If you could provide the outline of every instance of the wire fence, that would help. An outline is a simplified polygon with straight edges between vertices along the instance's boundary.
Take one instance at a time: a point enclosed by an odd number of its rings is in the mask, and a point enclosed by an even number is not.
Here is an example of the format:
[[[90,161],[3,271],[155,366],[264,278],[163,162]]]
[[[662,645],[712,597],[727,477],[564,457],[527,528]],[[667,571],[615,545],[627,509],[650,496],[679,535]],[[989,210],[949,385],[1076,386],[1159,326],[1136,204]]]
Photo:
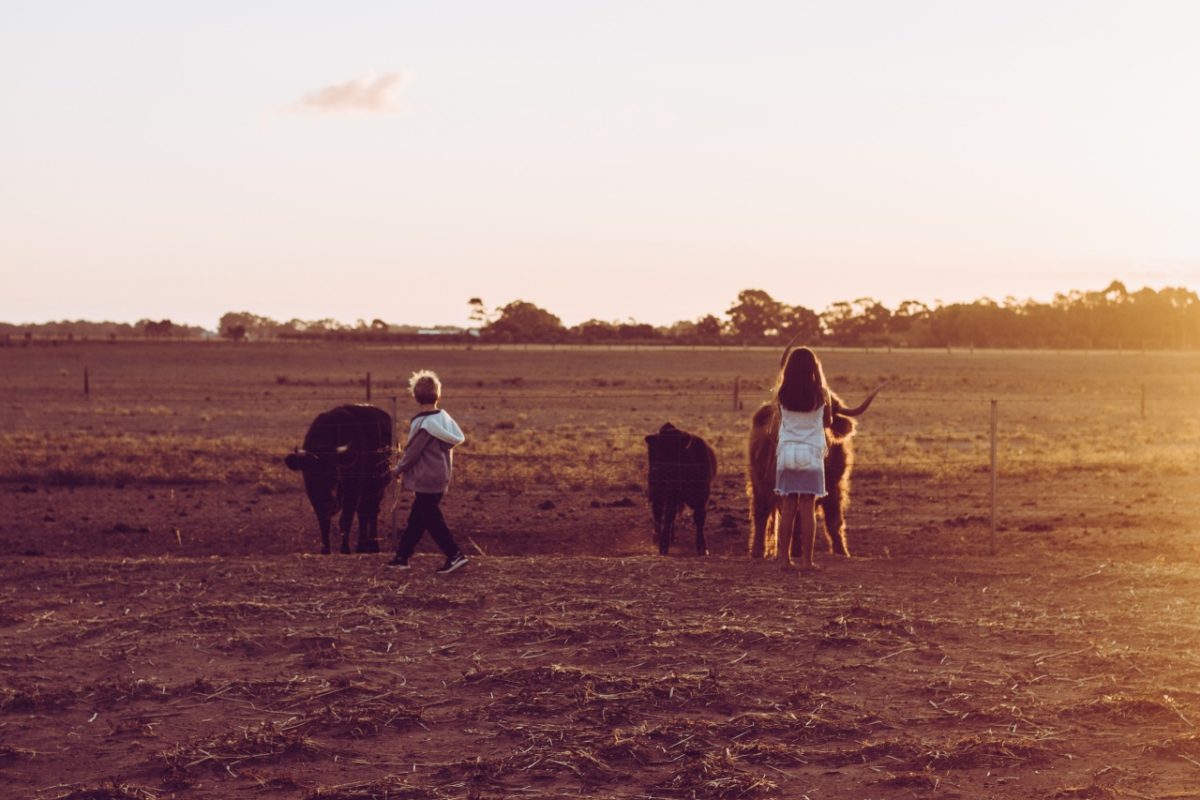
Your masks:
[[[1200,463],[1200,429],[1190,406],[1147,404],[1145,385],[1133,384],[1116,397],[1079,397],[1052,390],[1019,393],[1000,401],[994,434],[987,391],[936,394],[909,384],[887,391],[860,420],[853,469],[854,524],[896,532],[966,529],[1025,529],[1032,530],[1129,502],[1128,492],[1112,492],[1108,479],[1091,481],[1085,491],[1047,491],[1047,479],[1164,470],[1185,472]],[[718,466],[713,495],[714,510],[744,523],[746,515],[747,445],[750,414],[767,395],[770,381],[732,376],[635,383],[616,378],[574,377],[551,375],[539,380],[508,378],[454,386],[447,402],[469,439],[455,454],[455,491],[509,494],[534,509],[549,501],[605,509],[643,505],[648,466],[644,438],[666,421],[703,436],[717,450]],[[79,448],[97,440],[106,457],[129,461],[130,481],[145,467],[147,454],[162,450],[160,480],[187,479],[203,464],[236,483],[266,482],[274,492],[295,491],[289,513],[306,522],[310,514],[297,476],[283,468],[282,457],[301,441],[315,414],[351,400],[371,401],[394,417],[397,442],[403,442],[412,405],[400,381],[376,381],[370,374],[339,380],[289,378],[202,388],[86,372],[81,391],[50,397],[34,382],[6,387],[0,432],[29,437],[18,449],[31,459],[62,444],[55,425]],[[860,377],[850,394],[860,398],[873,383]]]
[[[455,450],[455,492],[517,495],[532,509],[551,499],[560,505],[573,496],[584,506],[643,505],[649,464],[644,436],[657,430],[655,425],[635,429],[636,422],[628,420],[622,426],[574,433],[559,429],[539,430],[533,425],[484,424],[475,429],[463,421],[469,443]],[[997,473],[991,469],[991,440],[956,430],[914,435],[876,430],[866,421],[854,441],[853,494],[858,505],[909,498],[923,504],[946,500],[948,487],[957,506],[975,509],[962,524],[990,524],[993,474],[999,478],[1001,513],[1012,508],[1015,487],[1004,480],[1004,470],[1017,475],[1032,464],[1002,451]],[[163,424],[139,434],[124,433],[103,458],[129,460],[133,469],[142,469],[156,442],[178,458],[176,472],[185,481],[198,475],[206,457],[215,457],[236,482],[268,481],[278,491],[290,487],[297,492],[291,507],[299,520],[310,516],[298,476],[284,468],[282,458],[303,440],[306,422],[295,424],[257,422],[230,438],[213,437],[211,427],[202,423]],[[745,512],[747,475],[747,426],[744,412],[719,430],[711,421],[698,430],[718,452],[718,470],[714,482],[713,501],[717,511],[741,517]],[[883,515],[871,522],[874,527],[911,527],[912,522],[902,515]],[[405,423],[400,419],[396,438],[403,442]],[[936,515],[938,509],[925,505],[926,516]],[[251,436],[249,446],[237,442]]]

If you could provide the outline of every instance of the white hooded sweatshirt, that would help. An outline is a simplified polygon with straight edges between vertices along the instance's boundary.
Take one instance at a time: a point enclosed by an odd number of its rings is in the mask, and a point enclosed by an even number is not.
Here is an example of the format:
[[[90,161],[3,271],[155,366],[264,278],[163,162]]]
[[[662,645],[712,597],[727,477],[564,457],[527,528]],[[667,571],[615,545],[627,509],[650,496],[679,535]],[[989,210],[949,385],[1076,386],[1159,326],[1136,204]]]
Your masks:
[[[402,456],[396,467],[396,474],[404,476],[404,488],[423,493],[444,493],[449,486],[453,465],[452,448],[464,442],[465,436],[453,418],[444,410],[420,412],[412,418],[407,442]]]

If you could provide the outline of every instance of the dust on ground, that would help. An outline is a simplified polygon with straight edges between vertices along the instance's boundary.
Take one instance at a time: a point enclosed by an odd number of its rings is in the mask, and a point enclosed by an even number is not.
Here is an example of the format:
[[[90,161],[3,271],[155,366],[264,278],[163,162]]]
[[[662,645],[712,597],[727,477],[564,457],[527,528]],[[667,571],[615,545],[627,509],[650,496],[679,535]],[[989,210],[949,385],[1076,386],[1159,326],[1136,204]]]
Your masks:
[[[800,576],[745,557],[748,518],[740,455],[748,414],[705,385],[730,385],[735,375],[770,373],[772,354],[410,354],[413,367],[433,362],[476,392],[459,405],[478,443],[444,506],[471,564],[451,577],[432,574],[440,560],[426,540],[409,573],[386,567],[387,555],[315,556],[316,528],[295,475],[198,483],[170,473],[136,481],[140,464],[165,468],[154,437],[190,435],[189,446],[254,429],[256,451],[228,455],[272,470],[312,417],[346,389],[327,380],[333,355],[360,374],[375,356],[358,350],[206,348],[182,370],[173,347],[86,350],[94,371],[92,406],[46,389],[72,379],[83,349],[0,356],[11,384],[0,393],[4,441],[41,449],[6,454],[0,506],[0,796],[44,800],[264,797],[295,799],[570,797],[681,798],[1200,798],[1199,517],[1193,363],[1174,358],[835,353],[825,360],[835,387],[856,395],[883,375],[897,375],[861,429],[849,530],[853,560],[822,556],[820,574]],[[636,457],[638,437],[669,418],[714,440],[723,461],[709,512],[709,558],[689,555],[690,521],[680,523],[670,557],[655,556]],[[560,452],[590,446],[610,458],[578,476],[545,475],[536,462],[550,437],[524,451],[530,404],[551,406]],[[96,484],[21,477],[47,448],[88,445],[87,458],[128,459],[131,478],[89,462]],[[985,400],[1003,397],[1001,500],[995,556],[990,551]],[[650,382],[665,374],[655,396],[636,395],[619,381]],[[1151,381],[1151,414],[1138,416],[1139,380]],[[523,468],[496,473],[503,458]]]

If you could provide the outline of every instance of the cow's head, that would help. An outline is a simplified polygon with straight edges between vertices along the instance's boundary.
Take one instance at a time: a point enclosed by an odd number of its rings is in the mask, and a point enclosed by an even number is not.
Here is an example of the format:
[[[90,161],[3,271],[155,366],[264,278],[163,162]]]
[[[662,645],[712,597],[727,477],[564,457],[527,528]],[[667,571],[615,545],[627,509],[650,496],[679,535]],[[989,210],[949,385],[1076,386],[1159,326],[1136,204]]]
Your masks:
[[[645,437],[648,447],[649,459],[651,463],[679,463],[685,461],[684,454],[692,445],[694,437],[668,422],[662,426],[657,434],[652,434]]]
[[[291,471],[315,471],[327,466],[331,470],[336,467],[336,457],[349,451],[349,445],[343,445],[330,452],[312,451],[297,447],[284,458],[284,463]]]
[[[341,509],[338,497],[340,480],[337,462],[339,454],[345,452],[346,448],[338,448],[334,451],[313,451],[298,447],[284,458],[284,463],[288,468],[302,473],[306,492],[315,511],[319,517],[328,518]]]
[[[288,469],[295,471],[303,470],[307,466],[311,467],[315,465],[317,460],[315,455],[302,450],[296,447],[295,450],[284,458],[284,462]]]

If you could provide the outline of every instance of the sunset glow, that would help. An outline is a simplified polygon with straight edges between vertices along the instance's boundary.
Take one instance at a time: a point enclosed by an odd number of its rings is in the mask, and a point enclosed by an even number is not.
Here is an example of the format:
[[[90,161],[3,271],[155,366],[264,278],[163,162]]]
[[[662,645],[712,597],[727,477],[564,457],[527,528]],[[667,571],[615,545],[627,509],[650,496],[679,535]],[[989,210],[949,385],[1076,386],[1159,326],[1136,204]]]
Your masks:
[[[591,318],[662,323],[724,313],[740,290],[756,286],[785,302],[819,310],[837,301],[870,296],[884,303],[1051,298],[1055,292],[1102,289],[1115,278],[1131,287],[1200,286],[1200,105],[1200,52],[1192,41],[1200,19],[1195,3],[1064,2],[991,4],[870,2],[850,5],[683,3],[566,4],[557,2],[400,4],[367,2],[348,10],[334,4],[9,3],[0,32],[0,86],[7,118],[0,130],[1,321],[167,318],[212,329],[223,312],[243,309],[278,319],[382,319],[409,324],[464,324],[471,296],[495,306],[520,298],[544,306],[572,325]]]

